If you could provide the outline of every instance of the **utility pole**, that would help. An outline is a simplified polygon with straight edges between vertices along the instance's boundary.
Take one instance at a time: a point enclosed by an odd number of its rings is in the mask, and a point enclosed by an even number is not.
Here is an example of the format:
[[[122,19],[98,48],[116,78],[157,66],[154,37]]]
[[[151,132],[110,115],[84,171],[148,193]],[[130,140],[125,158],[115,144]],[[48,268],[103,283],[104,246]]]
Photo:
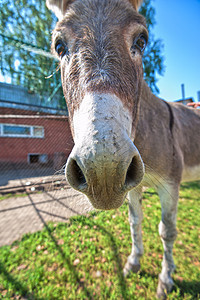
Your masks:
[[[182,98],[183,99],[185,99],[185,85],[183,84],[181,84]]]

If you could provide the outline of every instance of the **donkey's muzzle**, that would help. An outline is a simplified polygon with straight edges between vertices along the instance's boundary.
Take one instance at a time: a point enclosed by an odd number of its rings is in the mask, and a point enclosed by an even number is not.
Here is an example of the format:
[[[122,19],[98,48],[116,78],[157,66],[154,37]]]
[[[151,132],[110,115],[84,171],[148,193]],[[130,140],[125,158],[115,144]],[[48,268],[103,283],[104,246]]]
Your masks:
[[[66,176],[69,183],[73,188],[87,195],[92,205],[96,208],[105,210],[117,208],[121,206],[128,191],[136,187],[142,180],[144,173],[144,166],[141,158],[133,143],[130,148],[124,153],[124,157],[113,155],[110,153],[103,153],[97,154],[87,153],[81,156],[81,152],[75,147],[67,161],[66,170]]]

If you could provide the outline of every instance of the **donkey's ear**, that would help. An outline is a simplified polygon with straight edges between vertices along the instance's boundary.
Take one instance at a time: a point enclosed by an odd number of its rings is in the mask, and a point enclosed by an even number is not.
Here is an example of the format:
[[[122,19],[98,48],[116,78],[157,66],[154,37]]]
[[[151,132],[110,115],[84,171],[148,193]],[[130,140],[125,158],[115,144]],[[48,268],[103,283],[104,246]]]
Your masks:
[[[131,4],[132,4],[136,11],[138,11],[141,4],[142,4],[143,0],[129,0]]]
[[[61,20],[65,14],[65,13],[67,9],[68,4],[73,1],[69,0],[46,0],[46,5],[48,8],[49,9],[54,13],[59,20]]]

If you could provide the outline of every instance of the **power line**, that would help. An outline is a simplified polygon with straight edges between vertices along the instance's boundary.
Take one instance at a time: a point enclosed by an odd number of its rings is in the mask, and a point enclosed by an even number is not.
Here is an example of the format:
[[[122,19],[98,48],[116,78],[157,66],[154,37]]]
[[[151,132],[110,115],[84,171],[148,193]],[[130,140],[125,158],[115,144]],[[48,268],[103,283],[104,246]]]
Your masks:
[[[12,37],[10,37],[1,33],[0,32],[0,36],[9,40],[13,41],[17,46],[26,50],[30,52],[32,52],[39,55],[43,55],[43,56],[55,59],[57,58],[49,52],[40,47],[37,46],[14,38]]]

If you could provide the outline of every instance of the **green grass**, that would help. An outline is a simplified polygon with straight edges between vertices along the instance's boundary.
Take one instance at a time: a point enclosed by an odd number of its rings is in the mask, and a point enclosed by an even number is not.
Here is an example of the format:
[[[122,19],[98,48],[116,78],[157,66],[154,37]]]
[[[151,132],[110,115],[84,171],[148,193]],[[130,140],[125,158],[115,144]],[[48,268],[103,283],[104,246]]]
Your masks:
[[[106,212],[95,212],[86,217],[78,216],[71,219],[66,223],[50,223],[40,232],[23,236],[21,240],[14,243],[10,246],[4,246],[0,248],[0,299],[34,299],[38,300],[67,299],[155,299],[158,275],[161,269],[161,263],[163,250],[158,233],[158,226],[161,216],[159,199],[153,189],[149,189],[144,193],[143,209],[144,213],[143,230],[143,237],[145,253],[141,261],[142,266],[140,274],[133,274],[125,280],[122,275],[122,269],[131,250],[131,240],[128,219],[128,207],[126,202],[119,210]],[[175,288],[168,299],[199,299],[200,285],[199,281],[200,277],[199,248],[198,241],[200,237],[200,219],[199,208],[200,182],[181,185],[179,208],[177,223],[178,235],[174,248],[174,258],[177,270],[173,276],[175,283]]]
[[[11,198],[26,197],[27,195],[27,193],[21,193],[17,194],[9,193],[5,195],[0,195],[0,201]]]
[[[27,192],[23,193],[9,193],[4,195],[0,195],[0,201],[1,201],[12,198],[19,198],[28,196],[30,194],[34,194],[32,193],[36,194],[40,194],[43,192],[41,191],[33,191],[35,192],[31,192],[25,193]]]

